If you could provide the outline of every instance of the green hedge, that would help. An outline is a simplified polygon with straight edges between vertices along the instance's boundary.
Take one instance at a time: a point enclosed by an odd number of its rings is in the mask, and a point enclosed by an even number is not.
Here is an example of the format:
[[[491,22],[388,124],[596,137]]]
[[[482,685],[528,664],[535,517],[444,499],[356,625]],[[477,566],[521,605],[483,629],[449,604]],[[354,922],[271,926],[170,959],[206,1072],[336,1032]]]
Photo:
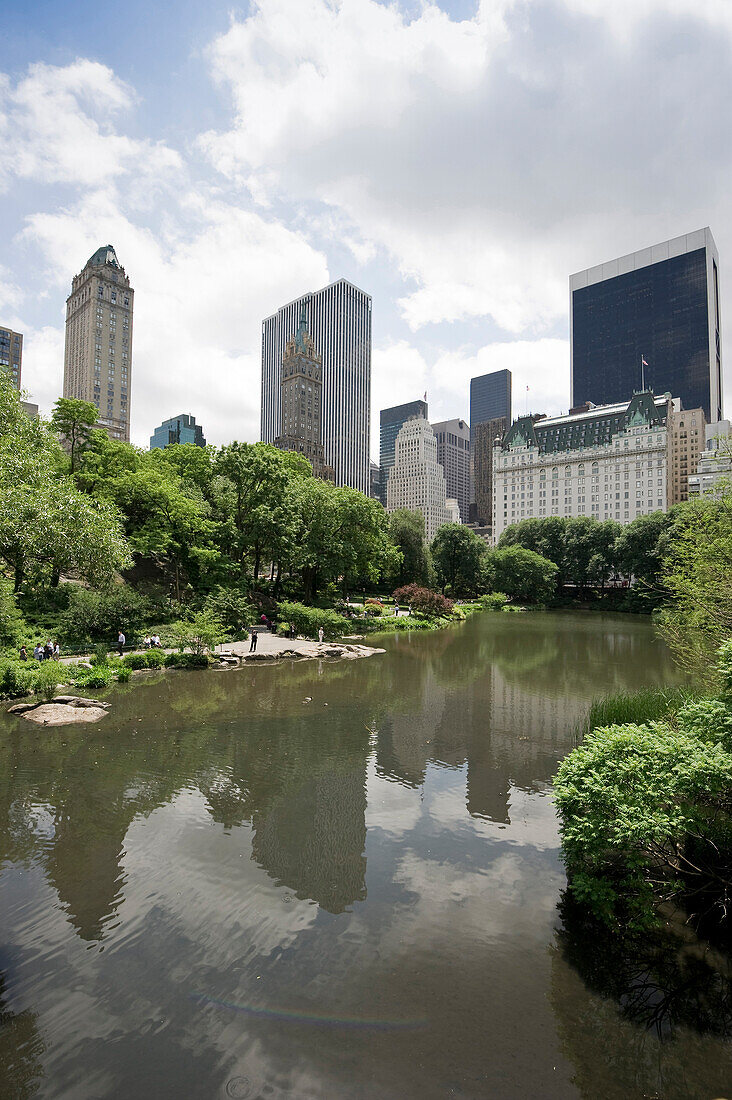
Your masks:
[[[209,659],[207,654],[185,653],[170,653],[165,656],[165,667],[180,669],[201,669],[209,667]]]
[[[165,664],[166,655],[160,649],[151,649],[140,653],[131,653],[124,657],[124,663],[130,670],[155,669],[161,669]]]

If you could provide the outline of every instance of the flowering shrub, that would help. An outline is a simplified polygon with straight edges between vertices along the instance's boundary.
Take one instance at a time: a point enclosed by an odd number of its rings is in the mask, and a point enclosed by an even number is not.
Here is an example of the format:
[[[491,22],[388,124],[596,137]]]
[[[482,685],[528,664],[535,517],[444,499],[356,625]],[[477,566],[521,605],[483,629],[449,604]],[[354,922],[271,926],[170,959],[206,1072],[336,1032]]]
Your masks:
[[[396,589],[393,594],[395,601],[399,604],[408,604],[415,612],[434,617],[450,615],[454,603],[436,591],[414,584],[409,584]]]

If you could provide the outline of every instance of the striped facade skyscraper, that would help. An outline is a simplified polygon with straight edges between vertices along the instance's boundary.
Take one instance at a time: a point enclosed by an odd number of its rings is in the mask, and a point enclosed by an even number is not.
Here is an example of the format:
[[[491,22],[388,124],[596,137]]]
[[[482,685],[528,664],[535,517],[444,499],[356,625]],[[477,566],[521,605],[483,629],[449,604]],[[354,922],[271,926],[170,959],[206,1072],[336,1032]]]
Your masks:
[[[336,485],[348,485],[369,495],[370,481],[370,456],[369,452],[371,361],[371,297],[343,278],[320,290],[305,294],[284,306],[262,323],[261,440],[272,444],[281,434],[281,369],[287,343],[297,333],[304,306],[307,330],[322,360],[322,437],[327,465],[333,468]]]

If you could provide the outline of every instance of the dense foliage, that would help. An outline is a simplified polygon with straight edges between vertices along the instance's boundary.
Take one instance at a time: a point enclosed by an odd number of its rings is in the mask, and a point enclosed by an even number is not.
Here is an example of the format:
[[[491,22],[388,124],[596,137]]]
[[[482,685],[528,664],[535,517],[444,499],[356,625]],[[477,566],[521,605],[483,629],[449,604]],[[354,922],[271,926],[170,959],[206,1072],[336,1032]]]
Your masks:
[[[695,920],[726,927],[732,895],[732,642],[727,642],[719,651],[720,694],[718,698],[686,701],[662,720],[595,727],[561,765],[554,784],[562,825],[562,843],[573,895],[607,923],[631,926],[651,922],[657,903],[672,900],[685,906]]]
[[[453,602],[441,594],[437,592],[416,584],[410,584],[396,589],[393,594],[396,603],[402,606],[406,606],[419,613],[428,616],[445,616],[450,614],[453,608]]]
[[[516,545],[487,552],[482,563],[482,574],[485,586],[492,592],[501,593],[518,603],[545,603],[551,599],[555,592],[558,567],[551,561],[534,552]]]

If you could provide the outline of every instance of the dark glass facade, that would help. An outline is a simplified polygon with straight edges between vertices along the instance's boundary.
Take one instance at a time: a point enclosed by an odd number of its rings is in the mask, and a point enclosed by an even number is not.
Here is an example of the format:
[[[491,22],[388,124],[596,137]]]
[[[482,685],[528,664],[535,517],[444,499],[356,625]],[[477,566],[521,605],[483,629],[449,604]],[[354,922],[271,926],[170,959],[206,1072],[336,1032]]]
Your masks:
[[[380,411],[380,474],[379,499],[386,506],[386,494],[389,473],[395,462],[395,444],[398,433],[405,422],[414,417],[428,418],[428,407],[426,401],[417,400]]]
[[[642,383],[658,395],[668,392],[682,400],[684,408],[703,408],[708,419],[716,418],[717,410],[710,410],[710,370],[718,370],[715,350],[709,348],[709,310],[716,308],[708,300],[707,259],[705,247],[573,291],[572,405],[578,406],[589,400],[598,405],[627,401],[642,387],[641,356],[648,362]]]
[[[164,421],[154,432],[150,439],[150,449],[164,448],[170,445],[191,443],[200,447],[206,447],[206,442],[201,426],[196,423],[195,417],[185,414]]]
[[[470,386],[470,413],[471,445],[475,444],[475,431],[478,424],[504,417],[510,425],[511,418],[512,376],[510,370],[502,370],[471,379]]]

